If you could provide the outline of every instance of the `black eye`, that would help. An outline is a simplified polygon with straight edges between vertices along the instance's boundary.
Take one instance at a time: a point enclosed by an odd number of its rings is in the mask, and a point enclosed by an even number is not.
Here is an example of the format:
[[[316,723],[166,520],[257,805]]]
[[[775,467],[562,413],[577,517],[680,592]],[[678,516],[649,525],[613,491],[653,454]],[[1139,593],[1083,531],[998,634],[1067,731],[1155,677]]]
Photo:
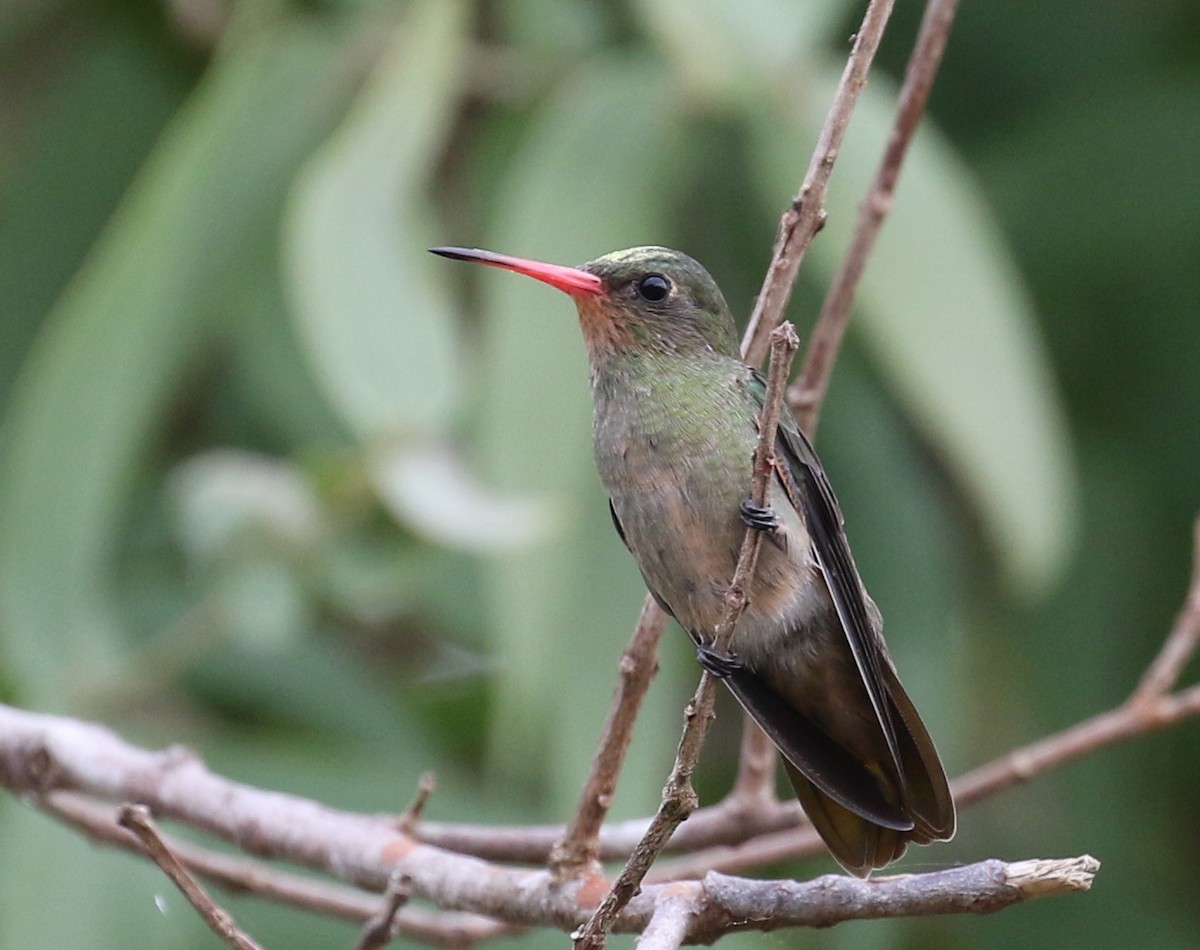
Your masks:
[[[672,288],[670,281],[665,277],[659,274],[650,274],[643,277],[638,281],[636,289],[639,296],[648,302],[655,303],[663,301],[669,294]]]

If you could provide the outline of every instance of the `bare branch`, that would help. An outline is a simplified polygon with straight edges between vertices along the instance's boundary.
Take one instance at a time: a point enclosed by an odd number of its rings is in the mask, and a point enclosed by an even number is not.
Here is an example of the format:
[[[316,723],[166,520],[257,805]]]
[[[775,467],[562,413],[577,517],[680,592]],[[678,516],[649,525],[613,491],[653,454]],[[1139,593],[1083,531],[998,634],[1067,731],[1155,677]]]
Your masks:
[[[549,863],[552,872],[559,878],[598,873],[601,828],[609,810],[624,757],[632,737],[633,727],[643,699],[658,668],[658,645],[666,625],[666,615],[651,596],[647,594],[632,638],[619,663],[620,674],[598,749],[573,818],[550,852]],[[620,853],[627,855],[633,848],[633,842]],[[534,860],[541,861],[544,850]]]
[[[912,54],[909,60],[889,141],[874,180],[860,207],[858,223],[849,248],[828,291],[813,330],[801,370],[789,393],[789,401],[801,426],[811,438],[815,435],[821,404],[824,399],[857,288],[883,223],[893,204],[895,188],[903,162],[925,108],[955,14],[957,0],[929,0]]]
[[[860,92],[866,85],[868,73],[892,10],[894,0],[871,0],[866,11],[799,191],[781,217],[770,262],[759,294],[749,319],[742,345],[743,358],[751,365],[759,366],[767,352],[770,332],[781,323],[803,256],[825,220],[824,202],[830,177]]]
[[[738,770],[733,788],[722,804],[748,817],[752,815],[765,816],[779,810],[780,806],[775,790],[775,778],[778,755],[775,746],[753,719],[747,715],[743,715],[743,729],[740,747]]]
[[[1189,591],[1172,630],[1155,659],[1148,668],[1127,702],[1131,707],[1138,707],[1147,704],[1169,692],[1176,684],[1184,668],[1194,654],[1200,641],[1200,518],[1193,524],[1193,554],[1192,573]]]
[[[490,860],[537,864],[545,862],[552,847],[564,834],[564,826],[547,824],[516,826],[479,825],[462,822],[423,822],[416,831],[417,839],[441,848]],[[729,796],[720,803],[698,809],[673,835],[665,849],[670,852],[689,851],[743,840],[748,837],[792,827],[804,818],[796,800],[767,802],[748,809],[745,802]],[[644,817],[605,824],[600,830],[600,860],[625,860],[647,830],[650,818]]]
[[[436,778],[433,772],[425,772],[419,777],[418,788],[413,800],[397,820],[397,826],[401,831],[411,835],[417,826],[430,797],[436,789]]]
[[[249,858],[221,853],[159,833],[170,849],[189,870],[236,893],[251,893],[308,911],[354,922],[366,922],[378,910],[378,896],[344,886],[281,871]],[[400,933],[427,944],[462,948],[512,932],[513,928],[499,921],[467,913],[437,912],[406,906],[396,917],[395,924]],[[115,811],[111,805],[101,805],[76,792],[55,791],[44,794],[37,802],[43,810],[98,842],[138,853],[143,852],[137,841],[117,825]]]
[[[232,916],[217,904],[188,872],[167,846],[159,834],[151,817],[150,809],[141,804],[124,804],[117,811],[117,821],[120,826],[132,832],[140,841],[146,853],[168,876],[212,931],[234,950],[262,950],[261,946],[237,926]]]
[[[711,906],[707,914],[715,916],[715,907],[730,921],[770,920],[795,925],[822,927],[853,919],[956,913],[989,913],[1033,898],[1089,890],[1100,863],[1087,854],[1076,858],[1011,862],[992,860],[926,874],[889,876],[865,880],[831,874],[805,882],[775,881],[773,889],[745,888],[745,878],[730,878],[715,872],[705,875],[703,885]],[[710,935],[701,929],[704,922],[699,920],[689,938],[702,941]]]
[[[713,716],[715,683],[705,671],[685,714],[685,725],[661,804],[648,829],[604,899],[584,928],[574,936],[576,950],[599,950],[622,908],[629,902],[674,831],[699,804],[690,780]],[[771,357],[753,464],[751,497],[756,506],[764,506],[775,460],[775,441],[786,383],[798,343],[792,324],[783,324],[771,333]],[[738,621],[746,607],[763,533],[748,526],[725,600],[723,610],[713,635],[713,650],[728,653]]]
[[[254,852],[282,858],[381,890],[391,874],[410,876],[413,892],[448,908],[462,908],[507,920],[510,925],[553,926],[568,930],[581,924],[606,888],[603,878],[561,883],[545,871],[508,868],[421,845],[401,834],[387,816],[352,815],[295,797],[241,785],[208,772],[194,755],[148,752],[129,745],[101,727],[61,717],[26,712],[0,705],[0,781],[28,800],[83,827],[97,839],[135,850],[138,845],[115,825],[113,807],[88,802],[83,795],[140,799],[154,809]],[[973,867],[864,882],[828,876],[809,883],[743,880],[708,874],[701,891],[686,891],[680,881],[670,885],[645,884],[615,921],[613,930],[642,933],[662,902],[687,893],[696,894],[686,942],[711,941],[727,931],[831,923],[846,918],[996,908],[1002,902],[1062,892],[1057,875],[1041,888],[1016,887],[1011,869],[997,861]],[[290,876],[174,841],[168,847],[184,864],[206,855],[215,876],[240,889],[273,896]],[[461,946],[507,931],[506,925],[466,915],[427,914],[427,935],[413,927],[415,908],[405,907],[397,916],[411,936],[444,945]],[[378,907],[378,897],[353,902],[328,900],[329,885],[321,885],[326,894],[309,908],[365,921]],[[746,919],[746,908],[778,905],[779,913]],[[964,894],[961,906],[949,906],[947,892]],[[301,884],[286,884],[293,903]],[[840,904],[836,911],[823,912],[830,899]],[[463,924],[456,940],[451,920]],[[845,893],[861,895],[847,902]]]
[[[412,896],[412,880],[407,874],[397,870],[391,875],[379,911],[364,924],[361,936],[354,950],[379,950],[392,941],[400,933],[396,917]]]
[[[970,804],[1053,769],[1067,762],[1121,741],[1162,729],[1184,718],[1200,714],[1200,684],[1174,694],[1141,701],[1135,706],[1127,704],[1093,717],[1060,732],[1013,751],[956,779],[952,784],[956,802]]]

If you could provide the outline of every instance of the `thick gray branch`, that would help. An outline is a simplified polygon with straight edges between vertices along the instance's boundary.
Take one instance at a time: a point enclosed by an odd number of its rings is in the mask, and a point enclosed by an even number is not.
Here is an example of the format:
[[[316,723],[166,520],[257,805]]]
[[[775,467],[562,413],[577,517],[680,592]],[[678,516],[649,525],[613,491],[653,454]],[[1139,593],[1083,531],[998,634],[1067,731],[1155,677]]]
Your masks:
[[[98,800],[145,803],[158,818],[172,819],[235,844],[245,852],[312,868],[370,890],[381,891],[394,871],[411,880],[413,893],[447,909],[473,912],[519,925],[552,926],[569,931],[583,923],[609,884],[599,876],[557,883],[547,871],[507,867],[419,843],[398,828],[393,816],[351,814],[294,796],[254,788],[211,773],[195,754],[178,747],[156,753],[134,747],[101,726],[0,705],[0,783],[35,804],[49,802],[50,792],[69,790]],[[702,883],[646,884],[615,922],[615,931],[641,932],[657,914],[656,931],[667,946],[679,932],[682,899],[689,902],[686,942],[709,942],[727,931],[828,924],[851,918],[994,910],[1020,900],[1087,888],[1096,862],[1083,857],[1070,862],[990,862],[947,871],[861,882],[830,875],[805,884],[789,881],[759,881],[710,873]],[[113,843],[115,837],[96,832],[95,838]]]

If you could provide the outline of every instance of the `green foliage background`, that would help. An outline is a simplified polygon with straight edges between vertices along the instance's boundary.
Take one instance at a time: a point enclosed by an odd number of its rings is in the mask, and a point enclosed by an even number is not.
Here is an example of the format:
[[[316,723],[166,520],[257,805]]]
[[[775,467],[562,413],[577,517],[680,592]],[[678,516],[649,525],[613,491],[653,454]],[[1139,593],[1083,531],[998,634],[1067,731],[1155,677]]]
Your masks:
[[[455,242],[570,263],[638,242],[677,245],[707,263],[738,313],[747,313],[768,257],[776,215],[799,183],[859,10],[825,0],[625,0],[244,1],[215,32],[207,19],[221,4],[12,0],[0,13],[0,699],[104,721],[139,743],[192,745],[225,774],[355,809],[400,809],[428,767],[440,775],[430,817],[479,821],[562,821],[574,803],[642,594],[637,574],[612,533],[591,464],[584,357],[569,304],[542,286],[431,259],[424,247]],[[1153,654],[1183,595],[1200,465],[1200,180],[1200,17],[1186,0],[1133,5],[965,4],[834,383],[819,437],[865,577],[885,613],[896,659],[953,773],[1118,702]],[[955,842],[911,853],[903,867],[1091,852],[1104,862],[1095,892],[984,917],[845,925],[828,932],[733,938],[730,946],[1195,946],[1200,926],[1189,870],[1200,836],[1195,780],[1200,726],[1191,725],[1092,757],[962,814]],[[154,869],[94,848],[15,800],[0,800],[0,947],[215,946]],[[902,4],[835,175],[830,214],[789,314],[804,335],[878,153],[921,5]],[[680,636],[671,638],[616,803],[619,817],[648,813],[655,803],[696,669]],[[232,909],[270,947],[350,946],[352,929],[248,900]],[[714,801],[729,784],[738,722],[727,708],[703,762],[702,795]],[[803,876],[831,870],[817,860],[772,871]],[[561,947],[562,935],[533,934],[514,943]]]

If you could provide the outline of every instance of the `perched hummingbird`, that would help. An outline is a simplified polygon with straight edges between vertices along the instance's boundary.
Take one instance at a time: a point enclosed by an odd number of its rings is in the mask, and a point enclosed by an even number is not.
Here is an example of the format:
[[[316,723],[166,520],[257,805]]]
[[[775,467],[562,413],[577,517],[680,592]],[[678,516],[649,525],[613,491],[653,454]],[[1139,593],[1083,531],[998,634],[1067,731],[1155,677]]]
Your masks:
[[[442,247],[432,253],[522,273],[569,293],[577,307],[589,359],[594,408],[594,455],[618,534],[633,555],[654,598],[694,639],[701,664],[724,683],[779,750],[800,803],[839,864],[860,877],[902,856],[909,841],[923,844],[953,836],[955,809],[937,751],[895,671],[882,635],[882,617],[861,583],[843,528],[843,517],[821,464],[790,413],[782,412],[775,450],[781,462],[762,508],[747,499],[765,385],[761,375],[741,361],[731,312],[715,282],[702,266],[681,252],[656,246],[615,251],[574,269],[474,249]],[[718,654],[711,645],[747,525],[766,533],[730,654]]]

